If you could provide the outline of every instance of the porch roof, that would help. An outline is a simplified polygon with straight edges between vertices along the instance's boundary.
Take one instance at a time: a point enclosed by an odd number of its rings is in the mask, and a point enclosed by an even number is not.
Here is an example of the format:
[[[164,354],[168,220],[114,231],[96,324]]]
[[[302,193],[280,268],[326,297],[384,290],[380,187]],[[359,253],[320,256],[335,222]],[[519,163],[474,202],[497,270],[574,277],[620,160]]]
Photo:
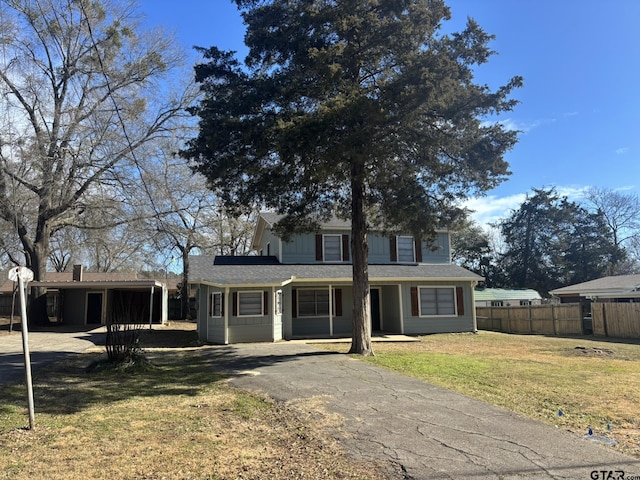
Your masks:
[[[214,264],[214,256],[191,256],[190,261],[191,268],[189,283],[194,284],[202,283],[217,286],[281,286],[292,283],[352,283],[352,264],[285,264],[269,265],[259,264],[225,265]],[[382,282],[415,281],[425,280],[432,281],[479,281],[483,278],[459,266],[448,264],[430,264],[384,265],[369,265],[369,281],[377,283]]]
[[[94,289],[98,288],[113,289],[136,289],[156,287],[161,287],[165,284],[156,280],[141,280],[119,281],[102,281],[54,281],[32,282],[28,285],[35,286],[44,287],[48,289]]]

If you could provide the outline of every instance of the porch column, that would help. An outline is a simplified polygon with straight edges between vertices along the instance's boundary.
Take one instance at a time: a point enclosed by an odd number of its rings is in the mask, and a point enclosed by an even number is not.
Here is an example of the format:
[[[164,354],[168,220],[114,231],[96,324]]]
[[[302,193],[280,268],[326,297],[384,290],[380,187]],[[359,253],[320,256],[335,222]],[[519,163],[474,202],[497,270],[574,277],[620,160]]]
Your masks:
[[[229,287],[225,287],[225,295],[224,306],[225,304],[224,313],[224,343],[226,346],[229,342],[229,335],[228,331],[229,321],[229,309],[233,308],[230,304],[229,300],[230,294]]]
[[[473,281],[470,286],[471,296],[472,321],[473,328],[473,332],[476,333],[478,332],[477,323],[476,309],[475,298],[475,288],[478,282]]]
[[[404,321],[403,306],[402,285],[400,284],[398,285],[399,303],[400,325],[400,333],[404,335]]]
[[[151,331],[152,327],[153,311],[154,290],[155,286],[151,286],[150,299],[150,304],[149,323],[149,328]]]
[[[332,287],[330,284],[328,288],[329,292],[329,318],[330,336],[333,337],[333,306],[334,304],[332,296]]]

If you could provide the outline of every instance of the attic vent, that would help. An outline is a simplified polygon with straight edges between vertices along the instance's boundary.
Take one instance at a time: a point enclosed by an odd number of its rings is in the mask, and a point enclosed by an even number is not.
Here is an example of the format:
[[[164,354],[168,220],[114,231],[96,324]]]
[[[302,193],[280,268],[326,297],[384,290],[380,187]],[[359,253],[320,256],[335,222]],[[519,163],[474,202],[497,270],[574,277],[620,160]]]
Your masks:
[[[74,265],[73,268],[73,281],[81,282],[83,278],[83,266],[81,265]]]

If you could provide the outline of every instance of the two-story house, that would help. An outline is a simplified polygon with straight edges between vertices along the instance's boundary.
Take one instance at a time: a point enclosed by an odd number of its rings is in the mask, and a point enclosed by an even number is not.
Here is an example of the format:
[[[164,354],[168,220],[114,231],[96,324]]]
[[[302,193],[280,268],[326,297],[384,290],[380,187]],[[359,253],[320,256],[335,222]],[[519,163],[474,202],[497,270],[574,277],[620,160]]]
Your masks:
[[[271,229],[280,217],[276,214],[262,213],[258,220],[251,246],[259,255],[238,257],[218,256],[190,256],[190,285],[196,292],[199,337],[201,341],[220,344],[247,342],[267,342],[298,338],[349,337],[352,329],[352,267],[350,259],[350,223],[335,220],[322,225],[319,232],[297,235],[285,243]],[[407,235],[387,236],[374,232],[368,233],[371,312],[372,331],[403,334],[419,334],[475,331],[474,286],[483,278],[451,263],[449,231],[440,231],[432,243],[420,242]]]

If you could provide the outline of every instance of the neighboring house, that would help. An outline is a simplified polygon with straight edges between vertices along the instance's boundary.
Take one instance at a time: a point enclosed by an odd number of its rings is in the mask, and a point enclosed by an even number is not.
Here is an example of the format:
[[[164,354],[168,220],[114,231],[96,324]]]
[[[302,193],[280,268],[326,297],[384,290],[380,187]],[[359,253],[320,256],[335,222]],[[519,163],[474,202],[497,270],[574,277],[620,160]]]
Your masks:
[[[475,307],[491,307],[541,305],[542,299],[539,293],[532,289],[513,289],[491,288],[476,288],[475,293]]]
[[[349,337],[352,330],[352,267],[350,257],[350,223],[335,220],[322,225],[318,233],[296,235],[288,242],[281,240],[271,229],[280,217],[274,214],[264,213],[259,216],[251,246],[260,255],[243,257],[207,256],[190,256],[190,287],[197,292],[198,331],[201,341],[222,344],[316,337]],[[451,264],[449,233],[441,230],[431,244],[406,235],[388,237],[374,231],[368,234],[372,330],[390,333],[415,334],[476,331],[474,288],[481,277],[461,267]]]
[[[46,288],[47,312],[50,322],[71,325],[104,324],[112,314],[124,314],[130,323],[147,324],[167,324],[167,286],[161,281],[150,279],[139,280],[135,272],[118,272],[98,273],[84,272],[82,266],[75,265],[73,272],[48,272],[46,282],[31,282],[29,286],[40,286]]]
[[[604,302],[636,302],[640,301],[640,275],[631,275],[609,276],[594,280],[564,287],[553,290],[550,293],[560,299],[561,303],[574,303],[583,302],[586,300]]]

